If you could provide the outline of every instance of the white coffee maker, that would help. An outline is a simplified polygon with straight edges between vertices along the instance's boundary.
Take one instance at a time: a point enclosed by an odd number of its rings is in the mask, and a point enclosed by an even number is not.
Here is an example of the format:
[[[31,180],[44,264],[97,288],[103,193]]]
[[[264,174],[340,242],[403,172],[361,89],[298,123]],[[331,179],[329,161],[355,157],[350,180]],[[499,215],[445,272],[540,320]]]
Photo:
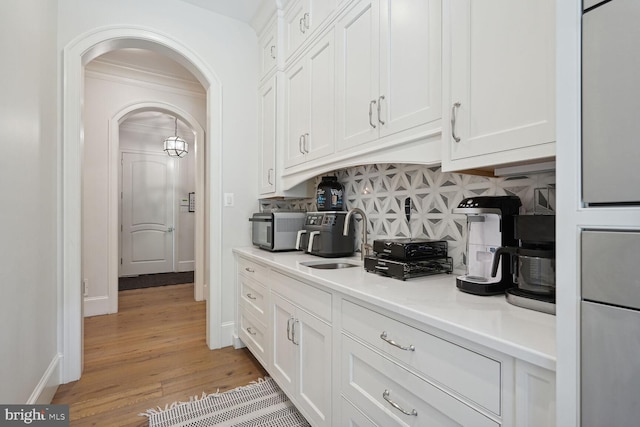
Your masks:
[[[495,254],[498,248],[517,244],[514,235],[514,224],[513,217],[519,214],[519,209],[522,204],[518,196],[479,196],[462,200],[452,212],[467,215],[466,257],[465,262],[467,267],[466,274],[458,277],[456,281],[457,287],[462,291],[478,295],[490,295],[501,294],[514,285],[509,263],[501,261],[496,275],[492,278],[492,267]]]

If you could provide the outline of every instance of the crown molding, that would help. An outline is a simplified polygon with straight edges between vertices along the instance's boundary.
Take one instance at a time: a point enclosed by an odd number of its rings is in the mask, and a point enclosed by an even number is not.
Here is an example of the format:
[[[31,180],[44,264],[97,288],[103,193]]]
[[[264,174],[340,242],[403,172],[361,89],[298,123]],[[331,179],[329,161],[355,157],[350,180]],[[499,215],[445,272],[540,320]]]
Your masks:
[[[183,94],[202,97],[206,97],[206,92],[200,83],[195,80],[189,80],[174,76],[142,69],[135,67],[110,62],[101,60],[94,60],[85,67],[85,75],[88,77],[99,78],[105,80],[117,81],[121,83],[137,85],[156,88],[161,87],[162,90],[172,89],[172,91]]]

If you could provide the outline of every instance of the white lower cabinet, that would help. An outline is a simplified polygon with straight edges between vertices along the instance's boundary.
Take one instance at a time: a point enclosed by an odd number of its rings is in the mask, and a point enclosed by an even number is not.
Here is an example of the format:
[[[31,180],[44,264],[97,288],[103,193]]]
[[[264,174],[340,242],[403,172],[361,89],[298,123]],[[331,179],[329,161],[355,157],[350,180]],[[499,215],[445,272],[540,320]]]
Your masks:
[[[353,402],[379,426],[468,426],[472,427],[499,426],[500,424],[453,397],[447,393],[415,375],[389,359],[357,342],[344,334],[342,340],[342,353],[341,392],[348,399]]]
[[[521,427],[536,427],[540,426],[551,427],[556,426],[556,397],[555,374],[554,372],[527,363],[523,361],[516,360],[516,396],[515,400],[516,412],[516,426]]]
[[[332,331],[331,326],[275,292],[271,293],[272,314],[272,376],[287,393],[313,426],[331,426],[331,374],[332,370],[331,353]]]
[[[310,279],[304,282],[275,267],[266,267],[247,258],[238,257],[238,336],[277,382],[312,426],[390,427],[395,426],[465,426],[554,427],[556,414],[555,399],[555,373],[425,324],[407,319],[377,306],[324,287]]]

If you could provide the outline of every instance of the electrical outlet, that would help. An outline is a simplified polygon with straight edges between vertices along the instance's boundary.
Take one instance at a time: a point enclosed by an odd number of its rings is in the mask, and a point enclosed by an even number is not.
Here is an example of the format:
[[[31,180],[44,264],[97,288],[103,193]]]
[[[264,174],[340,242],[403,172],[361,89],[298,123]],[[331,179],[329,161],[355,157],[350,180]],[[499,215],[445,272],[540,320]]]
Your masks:
[[[85,298],[86,297],[89,295],[88,280],[89,279],[84,279],[82,283],[83,294]]]

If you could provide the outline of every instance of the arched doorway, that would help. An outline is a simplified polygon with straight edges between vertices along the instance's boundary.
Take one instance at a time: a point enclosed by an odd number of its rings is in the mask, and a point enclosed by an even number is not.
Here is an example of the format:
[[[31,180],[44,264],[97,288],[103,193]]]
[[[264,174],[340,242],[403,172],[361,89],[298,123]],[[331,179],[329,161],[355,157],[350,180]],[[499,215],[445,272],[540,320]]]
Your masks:
[[[207,299],[207,333],[206,340],[210,349],[219,348],[221,341],[221,220],[222,216],[221,195],[221,84],[214,72],[196,54],[176,40],[147,29],[124,27],[111,27],[84,34],[67,45],[64,50],[63,63],[62,171],[62,209],[61,236],[62,264],[61,315],[60,324],[63,358],[61,377],[62,383],[80,379],[82,367],[82,321],[83,311],[81,262],[82,246],[82,216],[81,201],[83,127],[82,107],[84,92],[83,84],[84,65],[100,55],[113,50],[129,48],[148,49],[172,58],[193,73],[207,92],[207,122],[204,129],[205,163],[208,172],[204,178],[208,192],[206,202],[206,216],[209,221],[204,240],[205,253],[204,264],[205,281],[209,283]]]
[[[150,101],[146,102],[139,102],[124,107],[113,116],[109,123],[109,145],[111,149],[111,156],[109,163],[110,189],[118,188],[120,140],[119,126],[129,118],[139,113],[152,112],[164,113],[177,118],[188,125],[195,133],[195,146],[191,149],[196,161],[196,177],[195,188],[196,194],[205,195],[207,190],[205,175],[205,132],[198,120],[189,113],[174,105],[162,102]],[[118,191],[110,191],[109,198],[109,229],[108,233],[109,249],[109,267],[108,276],[110,295],[117,295],[118,283],[118,237],[120,232],[117,220],[118,216],[119,196]],[[196,209],[195,214],[196,231],[195,236],[195,270],[194,297],[197,301],[207,298],[204,293],[208,287],[205,278],[205,232],[207,225],[204,209]],[[117,297],[111,300],[112,308],[111,312],[117,312]]]

